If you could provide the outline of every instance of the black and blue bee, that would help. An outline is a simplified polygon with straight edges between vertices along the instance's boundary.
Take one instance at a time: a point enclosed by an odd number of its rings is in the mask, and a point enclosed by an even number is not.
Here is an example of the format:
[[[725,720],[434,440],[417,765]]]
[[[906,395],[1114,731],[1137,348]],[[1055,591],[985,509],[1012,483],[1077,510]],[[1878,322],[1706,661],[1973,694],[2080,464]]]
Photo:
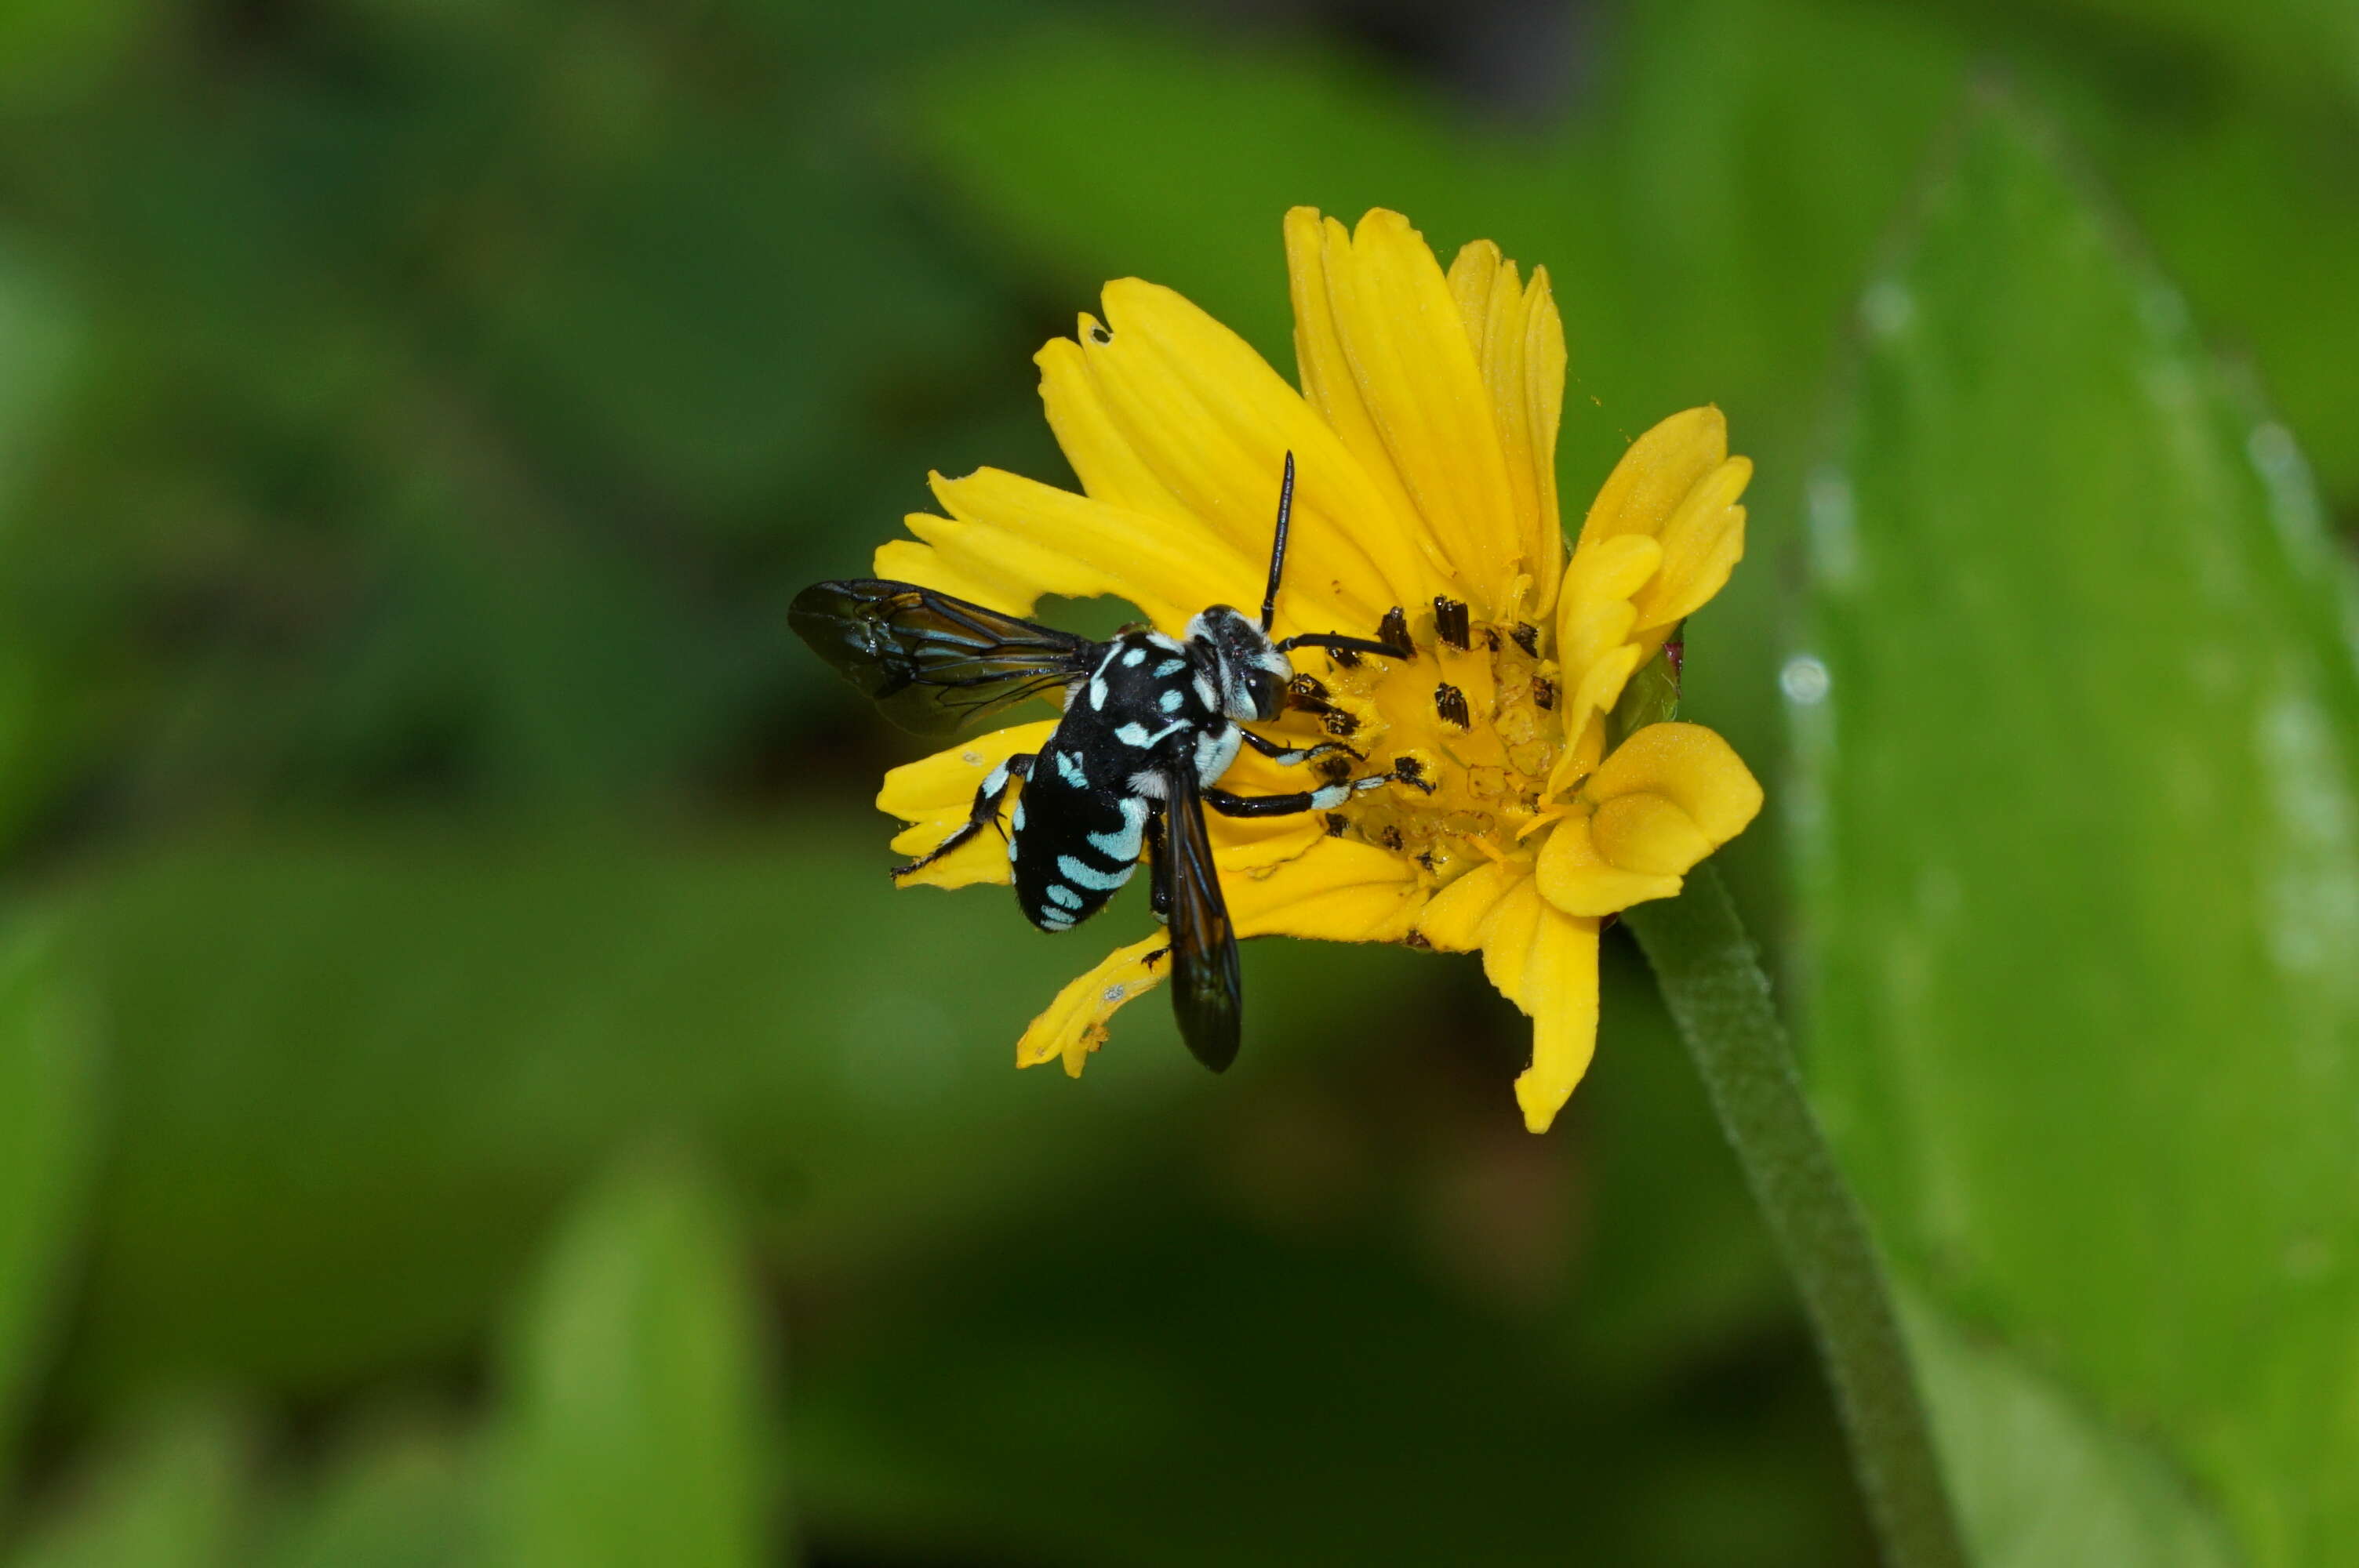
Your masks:
[[[943,733],[1030,697],[1061,689],[1065,714],[1039,752],[1010,756],[978,786],[968,820],[923,858],[893,871],[897,879],[933,862],[996,823],[1013,780],[1026,781],[1005,831],[1017,900],[1027,919],[1045,931],[1066,931],[1096,912],[1150,858],[1152,911],[1169,926],[1175,1012],[1189,1049],[1216,1073],[1234,1060],[1240,1040],[1241,981],[1236,945],[1215,870],[1202,808],[1245,818],[1334,809],[1356,793],[1393,781],[1430,788],[1406,773],[1333,781],[1279,795],[1238,795],[1217,786],[1245,745],[1285,766],[1360,754],[1337,741],[1293,750],[1244,727],[1277,718],[1295,674],[1288,654],[1298,646],[1401,659],[1412,657],[1398,614],[1386,618],[1387,643],[1322,633],[1274,640],[1270,633],[1283,571],[1294,484],[1294,460],[1287,456],[1266,589],[1258,623],[1226,604],[1203,609],[1178,639],[1155,630],[1127,630],[1101,643],[902,581],[865,579],[818,583],[799,592],[789,609],[790,624],[817,653],[901,725],[921,733]]]

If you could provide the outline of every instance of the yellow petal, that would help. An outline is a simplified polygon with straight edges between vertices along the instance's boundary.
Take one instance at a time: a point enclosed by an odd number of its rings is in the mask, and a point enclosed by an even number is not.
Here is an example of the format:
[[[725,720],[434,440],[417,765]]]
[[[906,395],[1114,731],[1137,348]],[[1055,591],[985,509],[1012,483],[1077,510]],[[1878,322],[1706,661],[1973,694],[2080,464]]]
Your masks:
[[[1501,902],[1527,873],[1527,867],[1513,862],[1493,861],[1480,865],[1444,887],[1427,903],[1418,916],[1417,930],[1434,949],[1470,953],[1482,947],[1484,932]]]
[[[1568,724],[1585,724],[1595,716],[1610,712],[1644,656],[1644,650],[1636,643],[1625,643],[1610,650],[1587,665],[1567,709]]]
[[[1724,585],[1744,551],[1745,509],[1737,503],[1753,473],[1750,460],[1740,457],[1727,460],[1700,480],[1667,522],[1661,535],[1663,559],[1659,572],[1637,602],[1638,625],[1643,633],[1667,633],[1669,628],[1710,600]]]
[[[1534,579],[1529,602],[1532,614],[1545,616],[1553,608],[1567,553],[1560,510],[1556,460],[1568,360],[1563,329],[1546,267],[1536,265],[1525,295],[1523,373],[1520,393],[1525,409],[1523,427],[1528,445],[1526,458],[1534,470],[1536,494],[1531,539],[1526,552],[1526,564]],[[1510,461],[1516,460],[1516,449],[1510,447]]]
[[[1035,356],[1045,414],[1064,454],[1089,497],[1131,511],[1194,524],[1198,521],[1118,427],[1092,373],[1079,340],[1099,323],[1083,314],[1074,339],[1051,339]]]
[[[1662,560],[1661,546],[1648,535],[1617,535],[1577,556],[1565,575],[1557,611],[1557,653],[1567,699],[1562,709],[1566,733],[1577,733],[1592,714],[1610,710],[1643,655],[1632,640],[1639,613],[1633,600],[1655,575]]]
[[[1214,865],[1223,873],[1245,873],[1264,871],[1297,858],[1328,836],[1323,821],[1316,813],[1295,816],[1262,818],[1213,818]]]
[[[1596,918],[1624,910],[1636,903],[1677,895],[1682,885],[1681,876],[1657,874],[1608,862],[1599,852],[1593,839],[1591,817],[1580,814],[1558,823],[1542,845],[1535,869],[1535,883],[1549,905],[1569,915]]]
[[[1025,581],[981,559],[954,564],[929,545],[917,539],[893,539],[879,546],[873,556],[873,571],[878,579],[915,583],[1010,614],[1028,615],[1039,591]],[[906,520],[913,528],[935,520],[928,514],[913,514]]]
[[[968,820],[976,790],[987,775],[1011,754],[1036,752],[1056,727],[1056,719],[1011,727],[973,738],[919,761],[894,768],[886,774],[876,803],[879,809],[911,823],[891,841],[895,852],[913,860],[931,850]],[[988,829],[944,859],[901,881],[903,886],[928,885],[952,888],[982,882],[1006,883],[1011,880],[1004,838]]]
[[[1497,245],[1486,239],[1462,247],[1449,271],[1449,281],[1492,403],[1514,498],[1521,557],[1532,580],[1523,600],[1526,614],[1545,616],[1554,605],[1565,551],[1557,508],[1555,457],[1566,365],[1561,321],[1554,304],[1545,268],[1535,268],[1528,288],[1518,282],[1515,263],[1502,260]]]
[[[1502,252],[1494,241],[1479,240],[1462,245],[1447,271],[1447,281],[1457,306],[1460,319],[1479,363],[1486,362],[1493,320],[1492,298],[1503,265]],[[1511,280],[1514,275],[1514,263],[1504,264]],[[1521,285],[1515,285],[1518,296]]]
[[[1633,872],[1679,878],[1716,848],[1685,812],[1664,796],[1643,793],[1618,796],[1603,804],[1590,822],[1593,843],[1599,857],[1612,864]]]
[[[1593,711],[1560,754],[1551,772],[1544,795],[1551,800],[1563,800],[1593,773],[1604,754],[1605,714]]]
[[[1503,897],[1491,920],[1484,946],[1485,971],[1495,986],[1534,1021],[1534,1062],[1516,1081],[1516,1093],[1530,1131],[1545,1131],[1582,1076],[1593,1053],[1597,1018],[1597,921],[1567,915],[1547,903],[1530,879],[1522,879]]]
[[[1030,1067],[1061,1056],[1068,1076],[1079,1077],[1089,1054],[1104,1042],[1108,1019],[1125,1004],[1161,985],[1168,969],[1168,936],[1159,933],[1115,950],[1097,965],[1062,989],[1052,1003],[1031,1022],[1017,1044],[1017,1066]]]
[[[1644,793],[1659,795],[1679,807],[1715,848],[1736,836],[1757,815],[1763,801],[1762,788],[1725,741],[1709,729],[1690,723],[1672,722],[1647,726],[1626,738],[1596,769],[1583,794],[1599,806],[1618,796]]]
[[[1529,1132],[1546,1132],[1583,1076],[1594,1053],[1598,1021],[1598,922],[1566,915],[1549,907],[1532,938],[1532,953],[1524,968],[1529,1001],[1522,1004],[1534,1022],[1533,1063],[1516,1079],[1515,1093]]]
[[[1398,213],[1377,208],[1368,212],[1347,241],[1337,225],[1323,232],[1325,278],[1335,330],[1359,392],[1403,485],[1458,576],[1459,590],[1486,619],[1500,613],[1509,584],[1521,569],[1522,545],[1513,494],[1488,393],[1446,279],[1421,235]]]
[[[1242,340],[1171,289],[1125,278],[1103,289],[1104,328],[1086,319],[1074,351],[1042,352],[1043,394],[1058,439],[1094,498],[1099,484],[1137,510],[1193,519],[1245,557],[1267,559],[1285,453],[1297,456],[1298,480],[1281,623],[1286,629],[1369,633],[1389,605],[1418,603],[1431,577],[1411,531],[1332,429]]]
[[[1154,516],[1086,498],[997,470],[984,469],[962,479],[931,478],[932,488],[950,518],[916,514],[907,521],[940,563],[970,581],[987,580],[1000,589],[995,607],[1028,615],[1042,594],[1081,598],[1112,594],[1135,605],[1166,632],[1178,633],[1197,611],[1214,602],[1256,602],[1266,577],[1266,558],[1251,559],[1193,520]],[[931,562],[907,579],[956,592],[949,582],[936,581]],[[1017,589],[1025,596],[1020,603],[1008,602]]]
[[[1519,879],[1509,886],[1495,906],[1484,928],[1482,952],[1486,979],[1503,995],[1521,1007],[1526,967],[1530,955],[1533,937],[1539,925],[1546,906],[1530,879]]]
[[[1260,876],[1223,877],[1223,889],[1238,936],[1283,935],[1342,942],[1393,942],[1407,935],[1427,894],[1426,884],[1414,864],[1374,846],[1324,836],[1304,853]]]
[[[1614,536],[1635,533],[1659,537],[1671,515],[1701,480],[1726,460],[1726,424],[1719,409],[1705,406],[1669,416],[1641,436],[1624,454],[1589,510],[1578,545],[1583,552]]]
[[[1299,376],[1304,397],[1353,455],[1373,488],[1381,494],[1386,514],[1416,534],[1419,556],[1434,575],[1432,592],[1445,591],[1452,569],[1439,543],[1422,524],[1415,503],[1398,472],[1345,352],[1326,279],[1329,233],[1348,251],[1348,237],[1341,224],[1307,206],[1288,211],[1284,224]],[[1399,602],[1406,606],[1431,597],[1422,593]]]

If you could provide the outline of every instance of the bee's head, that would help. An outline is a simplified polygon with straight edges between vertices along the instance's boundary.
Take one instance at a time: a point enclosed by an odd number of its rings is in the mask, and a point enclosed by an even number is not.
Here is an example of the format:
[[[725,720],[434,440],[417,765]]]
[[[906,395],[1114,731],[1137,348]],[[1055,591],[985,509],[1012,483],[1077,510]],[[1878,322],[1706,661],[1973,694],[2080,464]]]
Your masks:
[[[1215,604],[1198,614],[1188,626],[1188,641],[1209,656],[1222,709],[1232,719],[1259,721],[1274,719],[1281,710],[1287,685],[1294,673],[1289,662],[1260,625],[1232,607]]]

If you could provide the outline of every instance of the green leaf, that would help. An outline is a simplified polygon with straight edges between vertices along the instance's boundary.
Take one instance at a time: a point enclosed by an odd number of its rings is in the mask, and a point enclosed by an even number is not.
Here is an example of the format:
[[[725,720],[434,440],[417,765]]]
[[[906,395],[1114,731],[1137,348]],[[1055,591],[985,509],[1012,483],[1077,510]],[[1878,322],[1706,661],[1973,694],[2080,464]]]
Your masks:
[[[255,1559],[264,1568],[462,1568],[490,1562],[485,1551],[483,1466],[475,1462],[480,1444],[463,1444],[424,1420],[408,1416],[367,1419],[340,1440],[324,1474],[299,1495],[280,1505],[265,1549]]]
[[[771,1384],[737,1235],[714,1191],[678,1158],[655,1157],[621,1168],[567,1221],[533,1289],[507,1356],[504,1474],[496,1530],[515,1568],[659,1568],[677,1563],[740,1568],[772,1561],[762,1395]]]
[[[884,877],[886,825],[867,810],[816,806],[791,828],[668,844],[590,835],[530,841],[417,831],[276,836],[189,848],[112,870],[78,891],[71,914],[114,1016],[119,1108],[84,1313],[66,1382],[78,1401],[109,1403],[158,1380],[234,1379],[315,1395],[405,1361],[460,1350],[570,1191],[648,1130],[688,1129],[724,1169],[781,1267],[820,1274],[926,1249],[981,1217],[1024,1206],[1049,1185],[1184,1136],[1188,1106],[1269,1071],[1294,1040],[1348,1042],[1376,1033],[1433,969],[1397,951],[1251,944],[1248,1060],[1218,1081],[1188,1060],[1161,1006],[1130,1009],[1082,1083],[1012,1066],[1023,1024],[1093,957],[1148,923],[1142,906],[1066,940],[1045,939],[1017,918],[1004,890],[896,892]]]
[[[1999,103],[1965,126],[1908,251],[1865,292],[1861,368],[1832,460],[1811,483],[1810,625],[1784,676],[1805,771],[1796,809],[1809,949],[1815,1087],[1843,1158],[1906,1274],[1941,1312],[1988,1331],[2087,1409],[2136,1432],[2221,1509],[2245,1560],[2259,1565],[2353,1562],[2358,1545],[2359,1430],[2359,697],[2346,568],[2325,540],[2291,436],[2230,390],[2195,340],[2180,300],[2107,228],[2018,114]]]
[[[98,1097],[96,1038],[87,998],[76,988],[51,925],[21,923],[0,935],[0,1471],[10,1462],[34,1379],[44,1368],[69,1278],[67,1268],[84,1214],[96,1142]]]
[[[233,1568],[243,1514],[246,1476],[251,1465],[251,1434],[242,1419],[220,1405],[192,1404],[153,1411],[127,1430],[9,1559],[10,1568]]]
[[[1058,1563],[1300,1568],[1419,1562],[1495,1568],[1545,1563],[1864,1564],[1868,1560],[1819,1375],[1780,1318],[1723,1316],[1636,1376],[1616,1344],[1563,1356],[1549,1319],[1473,1290],[1450,1263],[1533,1204],[1592,1202],[1600,1219],[1644,1192],[1588,1185],[1587,1141],[1524,1134],[1500,1078],[1482,1083],[1461,1111],[1386,1129],[1398,1069],[1367,1063],[1357,1078],[1232,1090],[1186,1156],[1072,1184],[1041,1201],[1028,1224],[981,1232],[918,1286],[838,1296],[797,1361],[790,1443],[813,1533],[852,1561]],[[1617,1074],[1648,1048],[1693,1078],[1658,1020],[1610,1034],[1597,1071]],[[1618,951],[1605,977],[1610,1016],[1654,1010],[1636,954]],[[1618,1310],[1628,1268],[1593,1274],[1582,1252],[1581,1310]],[[1701,1253],[1733,1245],[1727,1231],[1674,1215],[1664,1246]],[[1680,1138],[1626,1157],[1709,1164],[1725,1152]],[[1463,1029],[1505,1002],[1451,1009]],[[1398,1207],[1433,1217],[1404,1232],[1391,1217]]]
[[[1560,233],[1560,202],[1529,200],[1552,172],[1545,147],[1489,148],[1472,131],[1453,128],[1440,104],[1378,72],[1306,49],[1266,55],[1214,51],[1182,34],[1073,23],[978,49],[925,74],[908,95],[908,131],[995,233],[1032,265],[1054,269],[1062,317],[1093,305],[1102,280],[1135,273],[1180,289],[1281,366],[1291,367],[1291,329],[1280,225],[1288,206],[1311,202],[1351,222],[1370,205],[1404,210],[1442,245],[1492,234],[1505,213],[1516,214],[1495,237],[1523,259],[1571,265],[1571,247],[1516,248],[1537,224]]]
[[[105,660],[93,654],[79,582],[43,581],[27,566],[55,547],[40,526],[40,481],[84,371],[89,333],[79,297],[13,228],[0,228],[0,611],[13,630],[0,643],[0,845],[14,841],[89,748],[97,704],[91,699],[105,687]],[[78,537],[72,554],[79,572],[87,573],[92,551]],[[0,35],[0,79],[18,62]]]
[[[1902,1302],[1910,1341],[1935,1415],[1935,1436],[1980,1568],[2042,1568],[2053,1564],[2150,1565],[2154,1568],[2234,1568],[2239,1561],[2217,1519],[2190,1498],[2182,1479],[2168,1464],[1997,1345],[1974,1340],[1928,1306]]]

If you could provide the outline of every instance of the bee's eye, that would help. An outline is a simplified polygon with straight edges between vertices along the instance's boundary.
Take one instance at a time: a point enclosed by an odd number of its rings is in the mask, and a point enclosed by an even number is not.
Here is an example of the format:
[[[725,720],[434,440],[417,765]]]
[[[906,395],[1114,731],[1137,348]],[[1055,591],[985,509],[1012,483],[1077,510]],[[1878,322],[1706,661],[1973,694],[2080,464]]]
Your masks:
[[[1286,688],[1278,675],[1266,669],[1256,668],[1251,672],[1249,679],[1257,720],[1266,721],[1275,719],[1280,712]]]

